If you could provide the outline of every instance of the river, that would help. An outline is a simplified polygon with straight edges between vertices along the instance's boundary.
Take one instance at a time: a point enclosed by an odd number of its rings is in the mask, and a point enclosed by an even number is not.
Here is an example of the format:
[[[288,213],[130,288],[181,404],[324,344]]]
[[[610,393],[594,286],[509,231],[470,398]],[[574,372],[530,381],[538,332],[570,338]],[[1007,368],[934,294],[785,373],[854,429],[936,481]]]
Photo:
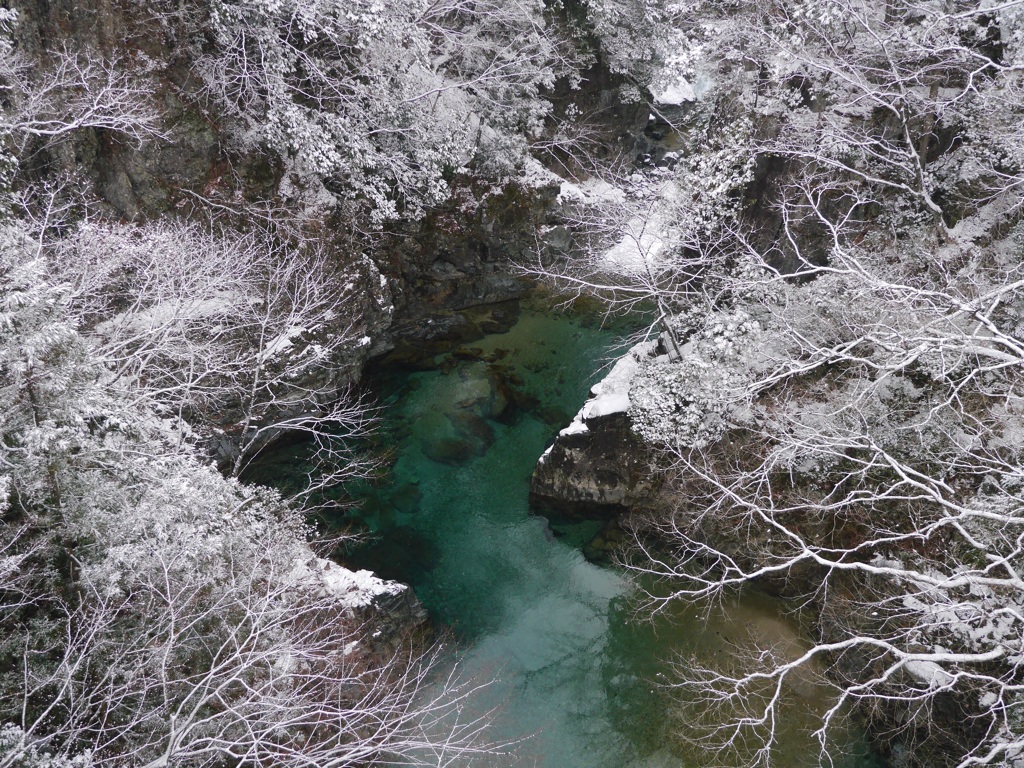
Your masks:
[[[529,479],[537,458],[583,401],[621,341],[615,332],[589,320],[527,307],[511,331],[486,337],[439,358],[436,370],[377,373],[374,386],[383,408],[382,440],[393,450],[393,466],[384,482],[367,493],[359,521],[372,536],[370,543],[353,552],[350,563],[411,584],[433,618],[454,631],[463,677],[493,681],[469,701],[467,716],[494,709],[490,737],[515,746],[485,764],[545,768],[686,768],[707,764],[708,754],[688,744],[693,714],[666,685],[677,678],[673,662],[692,655],[706,662],[732,663],[732,647],[767,642],[799,649],[800,637],[774,601],[757,593],[735,598],[718,607],[677,605],[652,619],[638,609],[634,579],[620,568],[583,555],[599,553],[601,522],[552,521],[532,513],[527,504]],[[821,687],[810,682],[790,692],[776,766],[818,766],[814,744],[799,730],[828,702]],[[862,755],[836,764],[871,765]]]

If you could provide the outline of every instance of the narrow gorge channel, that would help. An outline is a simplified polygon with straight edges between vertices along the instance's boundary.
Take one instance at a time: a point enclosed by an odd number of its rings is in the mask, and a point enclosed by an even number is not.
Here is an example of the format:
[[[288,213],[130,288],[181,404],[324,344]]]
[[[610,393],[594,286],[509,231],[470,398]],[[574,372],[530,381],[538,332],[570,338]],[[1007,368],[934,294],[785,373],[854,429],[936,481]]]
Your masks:
[[[692,656],[709,663],[729,657],[731,644],[758,642],[799,648],[797,632],[773,600],[753,593],[707,611],[679,605],[651,620],[638,608],[634,578],[601,556],[616,534],[599,521],[559,521],[533,514],[528,505],[529,480],[537,460],[559,428],[567,423],[622,342],[615,332],[586,319],[534,308],[524,308],[513,329],[466,345],[436,359],[436,368],[414,372],[384,369],[374,377],[376,393],[384,407],[382,439],[392,451],[393,465],[383,483],[368,491],[358,514],[370,541],[353,552],[349,564],[409,583],[437,623],[452,628],[461,660],[458,674],[477,681],[494,680],[471,699],[466,717],[494,710],[490,739],[515,745],[485,765],[561,768],[681,768],[706,764],[706,758],[685,745],[688,713],[663,685],[673,679],[672,660]],[[776,766],[818,766],[814,745],[799,729],[811,720],[804,715],[825,705],[820,688],[809,682],[804,690],[792,691]],[[869,765],[862,756],[836,764]]]

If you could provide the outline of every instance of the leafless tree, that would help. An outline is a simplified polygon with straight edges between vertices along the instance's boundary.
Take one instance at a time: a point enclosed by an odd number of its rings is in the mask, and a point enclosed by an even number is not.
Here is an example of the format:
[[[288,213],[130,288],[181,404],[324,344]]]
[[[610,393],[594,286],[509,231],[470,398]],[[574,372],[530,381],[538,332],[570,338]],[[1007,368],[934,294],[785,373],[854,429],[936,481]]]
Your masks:
[[[695,3],[677,20],[703,47],[704,66],[719,76],[716,98],[755,120],[738,148],[779,168],[758,187],[764,198],[696,229],[670,216],[662,232],[674,226],[694,234],[658,254],[663,279],[570,266],[558,279],[614,298],[644,291],[660,295],[675,338],[637,372],[630,394],[633,429],[661,449],[666,476],[662,514],[636,523],[660,531],[657,547],[642,542],[648,569],[677,585],[670,599],[708,599],[760,582],[799,594],[816,643],[794,657],[762,652],[746,670],[683,669],[686,688],[723,718],[708,723],[708,743],[765,766],[771,759],[785,684],[812,665],[823,668],[836,697],[816,733],[827,756],[831,728],[850,706],[872,719],[877,732],[912,743],[930,732],[934,749],[919,752],[919,760],[956,765],[1016,765],[1024,758],[1021,706],[1021,522],[1024,518],[1021,471],[1022,274],[1019,256],[1020,102],[1019,4],[829,3],[740,3],[724,14],[716,4]],[[689,189],[745,189],[741,164],[699,161],[721,149],[695,144],[681,174]],[[677,211],[692,213],[700,201],[686,196]],[[697,272],[680,293],[671,281]],[[693,260],[715,249],[726,258]]]
[[[790,199],[800,215],[786,220],[786,233],[801,252],[799,229],[812,217],[828,238],[828,262],[820,267],[802,259],[799,282],[768,265],[729,278],[704,308],[704,321],[687,336],[678,362],[653,364],[650,375],[633,393],[633,421],[670,451],[677,480],[671,484],[674,512],[659,526],[673,546],[669,557],[650,550],[650,570],[680,579],[676,598],[707,598],[750,583],[790,583],[790,590],[805,590],[817,613],[819,643],[796,659],[761,658],[762,667],[745,673],[704,672],[689,681],[712,700],[744,705],[742,725],[718,723],[713,730],[730,745],[738,745],[745,728],[759,730],[767,746],[753,760],[767,763],[783,684],[810,663],[830,667],[837,703],[825,714],[819,734],[824,754],[832,721],[852,703],[873,714],[887,727],[939,727],[931,713],[952,708],[963,717],[945,746],[954,765],[1011,764],[1023,749],[1020,724],[1021,550],[1020,376],[1024,359],[1017,318],[1024,284],[1019,260],[947,232],[910,243],[869,232],[848,213],[860,202],[847,197],[845,211],[826,198],[819,183],[795,185]],[[690,406],[715,402],[714,419]]]
[[[113,131],[138,143],[161,135],[155,109],[150,105],[151,89],[130,74],[121,61],[105,61],[64,47],[53,54],[53,61],[48,66],[8,50],[0,67],[0,90],[5,108],[0,113],[0,135],[11,136],[17,156],[24,157],[30,142],[37,140],[53,141],[82,129],[103,129]]]
[[[225,761],[304,765],[361,765],[378,759],[433,766],[488,750],[479,737],[487,716],[466,714],[461,706],[473,687],[432,672],[445,650],[417,647],[414,626],[383,617],[378,601],[403,603],[406,588],[317,558],[307,541],[309,531],[300,514],[276,493],[225,478],[169,433],[158,397],[144,394],[146,376],[166,376],[168,393],[188,395],[190,380],[175,382],[165,367],[130,364],[131,339],[145,355],[163,352],[126,332],[107,347],[80,334],[103,324],[93,314],[120,298],[127,309],[136,297],[111,275],[130,280],[142,260],[124,234],[114,242],[139,261],[114,259],[108,273],[92,262],[52,273],[44,257],[56,254],[25,235],[21,224],[0,229],[0,512],[4,516],[0,552],[0,764],[12,765],[222,765]],[[142,277],[166,289],[169,278],[149,273]],[[174,304],[167,312],[176,318],[193,318]],[[164,292],[164,299],[185,302],[182,293]],[[139,301],[137,318],[155,305]],[[180,284],[187,277],[167,265]]]
[[[3,766],[21,765],[28,748],[66,758],[86,752],[93,765],[219,765],[226,759],[264,765],[360,765],[382,757],[413,765],[436,765],[488,749],[480,739],[485,719],[460,719],[458,711],[473,685],[434,679],[432,670],[443,649],[418,650],[409,638],[376,639],[372,602],[376,593],[407,589],[362,575],[358,577],[314,556],[301,542],[296,521],[266,516],[268,499],[252,493],[224,497],[219,520],[203,519],[203,511],[172,517],[148,516],[181,501],[212,513],[219,504],[198,497],[225,482],[206,470],[178,465],[175,475],[160,477],[161,468],[135,491],[135,503],[120,512],[133,520],[129,529],[114,519],[116,508],[95,513],[91,523],[99,534],[121,526],[121,540],[79,548],[74,555],[78,577],[73,598],[39,594],[30,608],[51,617],[49,632],[25,625],[18,696],[5,699],[3,715],[20,728],[20,743],[9,745],[0,757]],[[191,472],[192,489],[182,489],[182,475]],[[17,626],[17,617],[7,616],[7,631]]]
[[[14,169],[1,166],[22,164],[35,152],[88,128],[106,130],[136,143],[163,136],[152,100],[152,89],[145,81],[145,66],[130,66],[123,60],[105,58],[93,51],[76,50],[65,43],[48,54],[45,60],[33,59],[14,44],[18,34],[18,14],[16,10],[1,10],[0,15],[0,191],[7,192]]]
[[[343,12],[329,2],[286,2],[190,4],[178,18],[211,34],[215,45],[203,51],[196,63],[211,104],[231,119],[229,135],[244,151],[263,144],[283,157],[290,175],[307,184],[311,178],[326,184],[337,198],[370,213],[372,221],[417,217],[449,194],[446,174],[471,162],[479,150],[514,166],[524,158],[526,144],[522,136],[539,132],[548,105],[539,91],[570,70],[568,49],[546,23],[544,5],[533,2],[465,2],[458,0],[415,2],[354,2]]]
[[[304,432],[318,447],[319,462],[314,483],[319,488],[365,472],[368,466],[342,444],[364,433],[368,425],[367,407],[348,391],[355,375],[352,368],[371,339],[359,335],[362,310],[377,286],[367,286],[369,266],[359,261],[344,267],[320,240],[257,228],[241,234],[199,225],[163,222],[138,227],[91,223],[53,244],[50,251],[59,274],[72,284],[72,299],[96,354],[112,374],[112,383],[160,405],[165,416],[174,418],[183,440],[190,430],[219,449],[230,474],[237,477],[270,441],[286,433]]]
[[[647,333],[664,332],[676,355],[679,347],[678,316],[720,288],[719,273],[746,255],[749,248],[737,240],[738,202],[743,186],[750,181],[753,156],[746,123],[741,120],[729,130],[717,130],[714,139],[706,136],[701,151],[672,168],[652,168],[643,173],[607,169],[579,182],[561,183],[559,219],[574,238],[569,252],[552,254],[539,242],[534,261],[520,266],[528,274],[550,280],[569,297],[592,293],[601,297],[613,312],[654,312]]]
[[[847,248],[807,287],[784,284],[778,275],[755,332],[742,341],[745,375],[720,394],[731,404],[719,439],[706,445],[674,444],[676,511],[661,525],[674,547],[669,558],[650,551],[652,571],[680,578],[679,598],[709,597],[756,582],[803,584],[821,608],[821,642],[800,657],[748,673],[703,675],[693,682],[714,697],[750,704],[749,693],[769,684],[772,692],[744,722],[771,731],[782,683],[815,659],[832,665],[837,705],[826,714],[820,734],[824,748],[830,721],[850,703],[882,705],[890,719],[899,703],[908,725],[923,726],[922,714],[942,702],[956,701],[970,720],[959,765],[993,764],[1016,757],[1022,746],[1016,711],[1019,705],[1021,520],[1019,414],[1020,342],[1007,325],[1006,307],[1020,301],[1020,264],[986,269],[979,263],[943,287],[919,280],[919,266],[909,259],[896,271],[868,252]],[[731,740],[736,733],[721,725],[717,731]]]

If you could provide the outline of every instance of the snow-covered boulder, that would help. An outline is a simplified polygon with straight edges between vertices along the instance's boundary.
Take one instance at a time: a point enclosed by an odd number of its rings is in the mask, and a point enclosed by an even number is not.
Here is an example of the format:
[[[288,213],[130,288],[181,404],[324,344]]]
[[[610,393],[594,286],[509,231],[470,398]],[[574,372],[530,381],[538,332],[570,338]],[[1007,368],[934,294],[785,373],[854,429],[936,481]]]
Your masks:
[[[307,546],[301,545],[311,557],[298,559],[290,575],[295,584],[315,590],[335,601],[338,609],[373,627],[372,637],[384,639],[404,637],[427,621],[427,612],[408,585],[380,578],[368,570],[353,571],[327,559],[316,556]]]
[[[591,395],[569,426],[561,431],[553,444],[540,459],[531,480],[531,500],[536,506],[578,516],[601,516],[616,515],[650,495],[651,481],[645,449],[631,429],[628,417],[630,385],[643,360],[654,354],[658,342],[652,341],[635,345],[615,364],[607,376],[592,388]]]

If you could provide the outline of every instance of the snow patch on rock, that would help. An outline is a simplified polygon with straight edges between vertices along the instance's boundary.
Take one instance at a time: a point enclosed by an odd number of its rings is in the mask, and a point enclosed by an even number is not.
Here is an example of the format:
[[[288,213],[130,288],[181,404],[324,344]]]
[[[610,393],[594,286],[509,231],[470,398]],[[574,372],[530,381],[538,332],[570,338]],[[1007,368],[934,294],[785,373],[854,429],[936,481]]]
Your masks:
[[[520,180],[527,188],[537,189],[541,189],[545,187],[560,187],[565,181],[562,177],[543,166],[539,161],[531,157],[526,160]]]
[[[291,575],[294,584],[317,587],[322,593],[338,598],[341,608],[354,609],[370,606],[379,598],[386,595],[396,595],[409,588],[405,585],[397,582],[384,580],[367,570],[351,571],[338,564],[324,558],[315,557],[297,565]]]
[[[571,424],[559,432],[560,437],[589,432],[586,421],[626,412],[630,405],[629,392],[632,380],[643,361],[653,356],[657,345],[656,339],[636,344],[621,358],[616,362],[607,376],[591,388],[591,396],[576,415]]]
[[[697,97],[693,87],[685,77],[678,75],[673,78],[664,81],[652,89],[652,96],[655,104],[662,106],[680,106],[685,103],[695,101]]]
[[[626,202],[627,194],[625,190],[606,181],[596,178],[592,178],[579,183],[566,180],[561,181],[557,202],[563,204],[570,202],[588,205],[592,205],[605,203],[622,204]]]
[[[583,422],[582,411],[580,411],[569,425],[559,432],[559,437],[562,437],[575,434],[581,434],[589,431],[587,425]],[[543,461],[544,456],[540,457]]]

